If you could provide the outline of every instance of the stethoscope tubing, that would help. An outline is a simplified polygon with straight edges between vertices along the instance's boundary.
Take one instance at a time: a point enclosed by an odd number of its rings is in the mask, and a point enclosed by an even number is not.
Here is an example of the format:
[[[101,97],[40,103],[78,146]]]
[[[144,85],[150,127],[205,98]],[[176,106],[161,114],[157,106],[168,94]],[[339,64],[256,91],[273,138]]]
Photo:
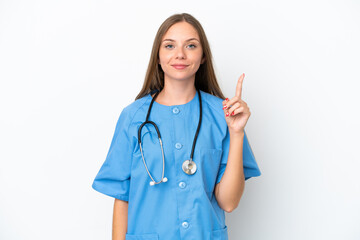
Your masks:
[[[143,122],[140,126],[138,130],[138,141],[142,157],[143,162],[147,172],[152,181],[151,180],[150,185],[158,184],[162,182],[166,182],[168,178],[164,177],[164,173],[165,163],[163,145],[160,132],[157,126],[153,121],[148,121],[153,104],[160,91],[158,91],[153,98],[150,104],[146,118],[145,122]],[[160,145],[162,153],[162,163],[163,161],[162,175],[161,180],[158,182],[155,181],[150,172],[147,166],[146,162],[144,158],[141,139],[141,133],[142,129],[146,124],[150,124],[154,126],[156,130]],[[202,104],[200,90],[198,89],[199,102],[200,108],[200,113],[199,120],[196,132],[194,137],[190,158],[190,160],[184,160],[186,161],[184,163],[191,164],[193,158],[196,141],[200,130],[202,118]],[[190,173],[185,172],[188,174],[194,174],[194,172]],[[195,166],[195,172],[196,170],[196,165],[194,162]]]
[[[164,181],[164,172],[165,164],[164,155],[163,146],[161,138],[160,132],[156,124],[152,121],[145,121],[144,124],[143,122],[139,128],[138,135],[138,140],[141,153],[143,162],[147,172],[151,179],[153,183],[154,184],[158,184]],[[144,125],[149,123],[153,125],[155,127],[159,141],[161,147],[163,164],[162,163],[163,168],[162,169],[162,176],[160,181],[158,182],[155,181],[148,169],[143,154],[142,146],[141,141],[141,131]]]

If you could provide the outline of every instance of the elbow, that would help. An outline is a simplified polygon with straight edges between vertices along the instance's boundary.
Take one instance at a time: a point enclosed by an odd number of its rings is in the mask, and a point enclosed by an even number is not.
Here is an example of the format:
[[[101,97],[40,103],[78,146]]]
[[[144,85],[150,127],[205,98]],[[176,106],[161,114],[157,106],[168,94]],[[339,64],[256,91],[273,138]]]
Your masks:
[[[236,209],[238,205],[237,203],[236,205],[230,206],[225,207],[223,210],[228,213],[230,213]]]
[[[224,209],[225,212],[230,213],[235,209]]]
[[[229,213],[235,210],[238,206],[240,202],[241,198],[241,196],[237,199],[232,199],[232,201],[230,201],[226,204],[224,205],[223,210],[227,212],[228,213]]]

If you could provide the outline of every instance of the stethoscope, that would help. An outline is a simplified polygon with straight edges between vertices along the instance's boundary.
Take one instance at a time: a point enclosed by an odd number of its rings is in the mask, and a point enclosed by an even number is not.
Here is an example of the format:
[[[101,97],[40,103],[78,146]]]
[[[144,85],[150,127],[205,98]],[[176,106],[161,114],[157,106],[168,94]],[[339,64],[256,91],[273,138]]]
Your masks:
[[[150,185],[152,186],[156,184],[158,184],[162,182],[167,182],[168,180],[164,175],[165,162],[164,157],[163,144],[161,138],[160,132],[157,126],[153,121],[148,121],[149,117],[152,107],[153,103],[160,92],[159,90],[152,99],[147,114],[145,122],[143,122],[140,126],[138,130],[138,141],[144,165],[148,174],[152,181],[150,181]],[[141,131],[143,127],[147,123],[151,124],[155,127],[161,148],[162,154],[162,163],[163,161],[162,176],[160,182],[156,182],[149,171],[143,155],[143,152],[141,142]],[[199,122],[197,128],[195,136],[193,142],[191,154],[189,160],[185,160],[182,165],[182,169],[185,173],[189,175],[193,175],[196,171],[197,169],[196,164],[193,160],[193,156],[196,142],[200,128],[202,119],[202,106],[200,90],[197,90],[199,98],[200,112]]]

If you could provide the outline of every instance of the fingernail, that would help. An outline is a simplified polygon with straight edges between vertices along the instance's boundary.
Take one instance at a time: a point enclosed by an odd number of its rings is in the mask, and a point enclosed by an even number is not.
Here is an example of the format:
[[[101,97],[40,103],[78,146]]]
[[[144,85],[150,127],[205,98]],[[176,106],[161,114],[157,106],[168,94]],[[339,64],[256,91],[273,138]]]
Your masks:
[[[229,101],[229,99],[227,98],[224,100]]]
[[[223,110],[227,108],[227,105],[224,105],[223,109],[222,107]]]
[[[231,115],[234,115],[234,113],[233,111]]]
[[[230,116],[229,115],[229,113],[226,113],[226,117]]]

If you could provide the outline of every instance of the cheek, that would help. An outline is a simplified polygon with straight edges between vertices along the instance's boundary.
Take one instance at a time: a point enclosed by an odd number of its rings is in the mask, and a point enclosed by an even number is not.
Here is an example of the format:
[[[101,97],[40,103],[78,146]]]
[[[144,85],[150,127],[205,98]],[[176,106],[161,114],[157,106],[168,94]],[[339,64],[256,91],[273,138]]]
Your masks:
[[[198,68],[201,64],[201,57],[197,57],[193,59],[194,67]]]
[[[192,57],[194,62],[195,63],[197,64],[195,65],[200,65],[201,63],[203,52],[201,51],[197,51],[199,52],[194,53]]]
[[[161,50],[159,52],[159,60],[160,64],[163,64],[168,62],[171,57],[170,54],[167,54]]]

